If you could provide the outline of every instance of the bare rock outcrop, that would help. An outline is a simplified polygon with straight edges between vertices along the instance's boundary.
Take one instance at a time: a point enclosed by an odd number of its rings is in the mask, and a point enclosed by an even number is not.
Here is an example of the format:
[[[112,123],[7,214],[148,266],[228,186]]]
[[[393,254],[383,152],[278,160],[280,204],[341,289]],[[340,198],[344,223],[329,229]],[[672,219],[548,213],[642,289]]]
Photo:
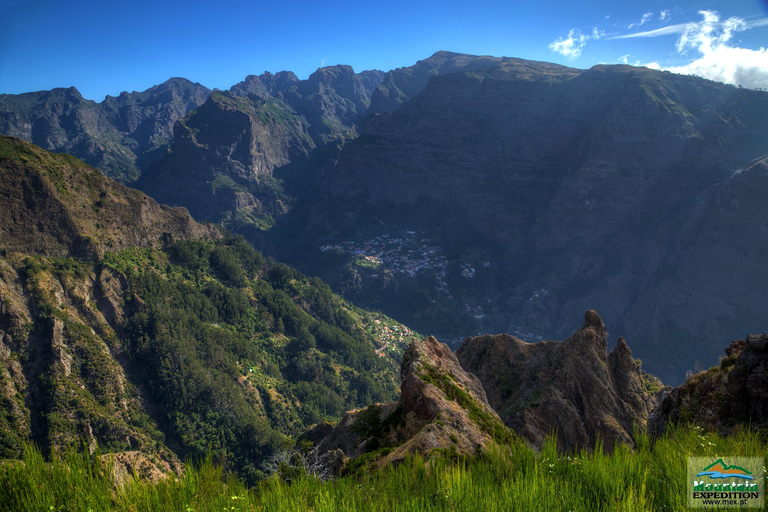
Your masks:
[[[125,452],[109,453],[101,456],[100,459],[107,469],[111,470],[115,486],[121,488],[133,480],[137,480],[154,484],[182,474],[184,469],[183,464],[177,461],[168,462],[154,454],[137,451],[123,451]]]
[[[607,331],[600,316],[594,310],[586,312],[583,326],[566,340],[527,343],[507,334],[466,338],[456,354],[463,367],[477,375],[486,391],[490,405],[497,411],[505,424],[527,440],[534,448],[540,448],[549,434],[556,434],[559,450],[592,449],[600,439],[606,450],[611,450],[619,443],[633,444],[632,433],[635,428],[643,429],[649,411],[654,403],[654,392],[661,388],[661,382],[642,371],[623,338],[619,338],[617,345],[611,352],[607,353]]]
[[[749,334],[745,340],[734,340],[725,350],[726,355],[718,365],[690,376],[683,384],[665,393],[658,407],[653,410],[648,420],[648,431],[651,436],[656,437],[663,435],[670,425],[693,424],[725,435],[739,426],[761,429],[768,427],[768,334]]]
[[[518,438],[507,428],[489,404],[482,384],[476,376],[463,370],[456,356],[449,347],[430,336],[425,340],[412,343],[404,354],[401,366],[401,397],[397,403],[372,405],[366,409],[348,412],[337,426],[318,424],[300,438],[312,441],[317,452],[331,454],[335,460],[357,457],[376,450],[371,462],[377,466],[401,460],[408,454],[417,453],[427,457],[437,450],[463,454],[474,454],[487,448],[492,441],[502,444],[518,442]]]

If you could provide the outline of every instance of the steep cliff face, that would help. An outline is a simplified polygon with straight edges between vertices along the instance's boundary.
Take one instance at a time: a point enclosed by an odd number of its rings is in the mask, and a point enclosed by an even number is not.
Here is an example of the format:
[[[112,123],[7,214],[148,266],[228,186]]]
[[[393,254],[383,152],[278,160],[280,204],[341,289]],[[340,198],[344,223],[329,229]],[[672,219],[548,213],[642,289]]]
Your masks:
[[[107,250],[117,251],[129,247],[145,247],[161,245],[173,239],[202,238],[220,238],[217,228],[196,223],[183,208],[170,208],[160,204],[140,192],[116,183],[97,170],[70,156],[52,154],[21,140],[0,135],[0,171],[3,177],[0,188],[4,203],[0,215],[0,248],[6,251],[97,259]]]
[[[173,149],[135,183],[137,187],[164,203],[189,205],[194,216],[215,221],[227,220],[239,214],[245,218],[265,219],[285,213],[288,200],[278,183],[272,178],[275,170],[290,165],[305,166],[316,146],[307,132],[307,122],[284,102],[273,98],[253,100],[226,92],[214,91],[206,103],[175,125]]]
[[[4,439],[1,446],[3,457],[16,458],[24,442],[33,441],[48,449],[64,450],[74,442],[85,444],[92,453],[99,447],[111,451],[136,450],[154,453],[177,466],[178,457],[166,447],[156,425],[146,414],[145,399],[117,359],[126,356],[115,331],[126,315],[123,311],[125,279],[105,271],[100,272],[83,265],[73,267],[67,276],[38,267],[26,267],[21,256],[0,259],[0,380],[2,384],[2,401],[8,413],[0,423]]]
[[[142,92],[124,93],[117,97],[108,97],[100,103],[84,99],[74,87],[16,95],[0,95],[0,133],[20,138],[50,151],[71,154],[104,171],[107,175],[124,183],[133,181],[163,153],[170,143],[173,126],[176,121],[204,102],[210,91],[202,86],[177,77]]]
[[[421,94],[391,114],[375,117],[364,127],[361,138],[345,146],[329,189],[338,195],[364,193],[374,202],[412,203],[422,196],[449,202],[467,211],[478,232],[522,253],[532,241],[537,251],[547,251],[577,237],[599,237],[650,211],[684,205],[705,188],[726,178],[766,151],[768,123],[761,117],[768,107],[767,97],[698,79],[625,66],[601,66],[562,82],[521,81],[514,73],[456,73],[433,78]]]
[[[742,297],[759,297],[764,277],[749,281],[766,239],[759,226],[746,218],[736,230],[725,227],[745,212],[750,196],[763,188],[762,171],[737,173],[768,150],[768,95],[689,77],[625,66],[599,66],[563,81],[536,82],[494,72],[456,73],[432,77],[424,90],[395,111],[371,118],[355,141],[346,144],[334,165],[327,166],[327,202],[314,208],[318,214],[307,233],[334,234],[324,244],[350,239],[366,227],[380,231],[378,220],[424,229],[425,237],[439,240],[458,270],[470,261],[463,253],[484,252],[491,284],[473,292],[474,280],[449,291],[474,312],[466,318],[474,331],[515,330],[549,336],[567,335],[567,321],[593,305],[634,342],[635,349],[651,371],[675,383],[697,358],[715,358],[715,345],[697,343],[697,355],[680,345],[710,332],[720,335],[753,326],[763,307]],[[429,220],[434,211],[449,212],[443,224]],[[445,297],[437,293],[428,298],[449,309]],[[746,288],[731,286],[728,281],[736,274]],[[391,211],[409,212],[410,217],[395,219]],[[480,322],[471,319],[478,306],[483,308]],[[445,337],[456,337],[456,331],[438,333]],[[738,314],[729,304],[743,304]],[[494,310],[484,301],[490,296]]]
[[[593,310],[586,312],[584,325],[570,337],[560,342],[550,341],[530,344],[508,335],[488,335],[466,339],[456,353],[463,368],[477,375],[487,393],[489,403],[505,423],[533,446],[540,449],[547,435],[556,434],[559,449],[569,451],[594,448],[598,438],[609,452],[618,444],[633,445],[633,428],[644,428],[649,411],[655,403],[655,393],[662,388],[659,380],[642,372],[623,338],[619,338],[616,348],[607,353],[607,332],[600,316]]]
[[[325,454],[331,459],[349,464],[349,460],[365,455],[364,461],[378,467],[403,459],[407,454],[420,454],[428,458],[435,451],[470,455],[485,450],[492,441],[503,445],[521,441],[504,426],[489,404],[481,382],[474,375],[463,370],[456,357],[449,347],[430,336],[426,340],[413,342],[403,355],[401,367],[401,394],[398,403],[371,406],[366,409],[348,412],[338,425],[319,424],[300,437],[314,443],[314,454]]]
[[[0,373],[2,399],[8,414],[0,423],[4,440],[0,448],[4,457],[15,457],[23,442],[34,441],[46,447],[64,449],[77,439],[93,452],[97,446],[112,450],[132,449],[155,453],[176,468],[180,461],[162,442],[162,437],[146,414],[144,399],[127,376],[124,365],[126,353],[117,336],[128,313],[125,307],[127,278],[95,264],[107,250],[160,247],[174,240],[214,240],[222,237],[217,229],[196,223],[184,209],[164,207],[138,191],[127,188],[71,156],[50,153],[21,140],[0,135],[0,195],[4,198],[0,231]]]
[[[358,118],[366,113],[372,88],[379,83],[381,72],[372,71],[356,74],[349,65],[320,68],[306,80],[300,80],[291,72],[248,77],[229,91],[214,91],[207,102],[175,125],[172,151],[141,177],[135,186],[164,202],[189,206],[195,217],[224,222],[228,227],[248,234],[252,240],[261,238],[259,231],[272,228],[276,220],[285,219],[298,198],[306,197],[314,189],[315,171],[321,167],[323,159],[336,152],[345,141],[355,137]]]
[[[89,157],[126,161],[146,171],[137,185],[164,202],[188,207],[197,218],[224,223],[273,255],[331,282],[360,303],[398,315],[411,325],[457,343],[469,333],[517,332],[529,339],[567,337],[572,320],[592,306],[629,339],[649,370],[674,384],[699,360],[714,359],[720,348],[710,341],[760,329],[767,279],[759,262],[767,247],[760,197],[766,195],[765,164],[749,164],[768,151],[768,95],[691,77],[626,66],[598,66],[586,71],[517,59],[440,52],[412,66],[391,71],[354,73],[347,65],[322,68],[305,81],[288,72],[250,77],[191,112],[205,91],[177,79],[149,91],[108,99],[97,108],[70,89],[0,98],[2,129]],[[423,242],[406,256],[394,256],[375,269],[358,265],[359,252],[377,238],[401,239],[404,232],[415,232]],[[168,125],[186,110],[187,115],[176,122],[172,152],[157,160],[168,143]],[[424,264],[416,262],[423,254],[441,254]],[[69,130],[90,135],[74,139]]]

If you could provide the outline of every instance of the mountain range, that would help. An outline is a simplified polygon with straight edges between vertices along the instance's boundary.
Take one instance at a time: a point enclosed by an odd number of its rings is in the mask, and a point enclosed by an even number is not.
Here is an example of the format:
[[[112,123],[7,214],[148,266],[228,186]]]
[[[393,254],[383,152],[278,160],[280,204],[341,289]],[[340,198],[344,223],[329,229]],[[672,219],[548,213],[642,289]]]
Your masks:
[[[0,96],[0,132],[30,140],[46,149],[72,153],[124,183],[131,183],[162,203],[187,207],[194,218],[219,223],[241,234],[264,253],[319,277],[356,304],[379,310],[423,332],[430,332],[456,347],[465,336],[504,331],[529,340],[564,338],[583,310],[598,309],[607,323],[630,340],[645,369],[670,383],[680,382],[688,369],[717,357],[721,340],[763,330],[767,276],[759,263],[766,247],[764,198],[768,168],[768,95],[692,77],[627,66],[598,66],[585,70],[517,59],[440,52],[407,68],[357,73],[347,66],[323,67],[303,81],[290,72],[250,76],[227,91],[212,91],[178,78],[141,93],[126,93],[98,104],[82,99],[74,89]]]
[[[612,452],[622,445],[645,450],[650,439],[669,434],[670,425],[689,425],[726,434],[764,426],[766,422],[768,335],[759,334],[731,342],[718,366],[696,374],[674,390],[644,371],[623,337],[609,351],[607,329],[597,311],[587,310],[582,326],[562,341],[527,342],[507,334],[467,337],[456,352],[432,336],[424,338],[380,313],[359,309],[335,294],[317,278],[309,278],[289,266],[264,257],[243,238],[211,224],[195,222],[185,208],[162,206],[141,192],[120,184],[72,156],[51,153],[19,139],[0,135],[0,192],[8,225],[0,235],[0,458],[28,457],[31,442],[56,455],[79,450],[110,473],[118,487],[135,477],[155,482],[185,471],[183,462],[207,458],[251,483],[273,473],[288,481],[307,472],[324,480],[334,474],[364,476],[371,470],[421,457],[465,461],[494,456],[533,458],[533,448],[546,458],[554,453]],[[631,452],[619,448],[619,458]]]

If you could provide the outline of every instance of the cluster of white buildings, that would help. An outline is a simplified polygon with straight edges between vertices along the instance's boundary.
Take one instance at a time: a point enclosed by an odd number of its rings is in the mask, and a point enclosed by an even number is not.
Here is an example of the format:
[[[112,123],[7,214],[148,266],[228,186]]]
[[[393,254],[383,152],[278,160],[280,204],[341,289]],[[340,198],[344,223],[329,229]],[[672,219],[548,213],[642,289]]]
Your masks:
[[[447,265],[447,260],[442,254],[440,247],[432,245],[431,239],[417,237],[416,232],[412,231],[405,231],[401,236],[393,237],[386,234],[360,242],[347,241],[337,245],[325,245],[319,248],[323,252],[334,249],[341,249],[347,252],[364,257],[366,261],[382,265],[385,269],[395,273],[405,274],[412,276],[424,271],[434,271],[441,274]]]

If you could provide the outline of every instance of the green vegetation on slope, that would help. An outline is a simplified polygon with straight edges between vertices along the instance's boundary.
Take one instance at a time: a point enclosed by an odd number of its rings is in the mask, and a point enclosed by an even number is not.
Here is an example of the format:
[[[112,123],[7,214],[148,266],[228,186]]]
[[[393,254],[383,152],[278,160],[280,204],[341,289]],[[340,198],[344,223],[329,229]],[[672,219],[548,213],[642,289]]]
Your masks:
[[[189,241],[173,243],[164,250],[145,248],[109,253],[95,264],[64,258],[33,256],[14,260],[36,312],[28,329],[14,333],[15,346],[10,358],[19,362],[27,379],[42,376],[25,389],[31,409],[26,419],[1,418],[0,447],[5,458],[20,457],[24,442],[33,441],[47,449],[65,451],[71,443],[88,442],[88,448],[109,451],[137,450],[169,454],[169,449],[181,458],[196,459],[209,454],[214,462],[252,482],[260,476],[259,463],[286,440],[319,420],[338,420],[345,411],[379,401],[393,401],[397,395],[397,362],[394,354],[383,358],[375,352],[383,343],[363,328],[370,314],[350,306],[316,278],[307,278],[290,267],[266,260],[241,238],[231,237],[217,242]],[[114,306],[112,327],[94,320],[108,298]],[[25,409],[22,401],[7,410]],[[0,372],[12,387],[10,374]]]
[[[749,431],[740,431],[725,438],[693,428],[683,428],[652,444],[646,436],[637,436],[635,453],[623,446],[609,455],[600,450],[568,456],[558,454],[551,440],[539,455],[523,446],[513,445],[511,451],[499,448],[482,455],[461,459],[434,458],[426,462],[419,457],[407,458],[401,463],[373,473],[362,473],[328,482],[306,477],[286,482],[274,477],[251,488],[232,476],[228,476],[208,458],[194,467],[190,465],[182,478],[158,483],[131,482],[114,492],[109,474],[90,456],[71,456],[47,465],[35,449],[26,449],[24,464],[7,464],[0,468],[0,503],[12,510],[114,510],[118,511],[169,510],[234,510],[396,511],[477,510],[572,510],[581,511],[622,510],[635,511],[680,510],[686,507],[686,457],[764,456],[768,447],[765,437]]]

